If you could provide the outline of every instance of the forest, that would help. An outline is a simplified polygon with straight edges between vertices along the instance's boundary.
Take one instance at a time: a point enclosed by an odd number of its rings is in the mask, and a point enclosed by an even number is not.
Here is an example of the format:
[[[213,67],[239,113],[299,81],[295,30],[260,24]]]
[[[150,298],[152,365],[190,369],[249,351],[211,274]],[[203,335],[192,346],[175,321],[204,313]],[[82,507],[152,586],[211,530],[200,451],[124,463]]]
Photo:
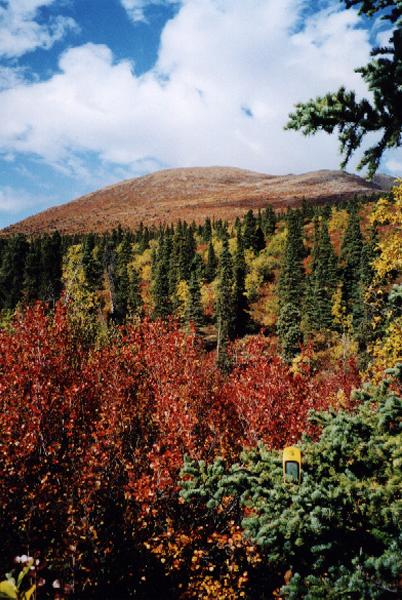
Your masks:
[[[402,184],[398,184],[388,196],[317,206],[305,201],[301,207],[277,213],[270,206],[232,222],[210,219],[198,224],[185,222],[78,236],[62,236],[57,232],[35,237],[20,235],[0,238],[0,542],[0,598],[157,598],[176,599],[352,598],[397,598],[401,592],[402,555],[401,538],[402,398],[402,257],[400,251],[402,220]],[[294,443],[302,450],[302,475],[300,484],[282,479],[282,449]]]

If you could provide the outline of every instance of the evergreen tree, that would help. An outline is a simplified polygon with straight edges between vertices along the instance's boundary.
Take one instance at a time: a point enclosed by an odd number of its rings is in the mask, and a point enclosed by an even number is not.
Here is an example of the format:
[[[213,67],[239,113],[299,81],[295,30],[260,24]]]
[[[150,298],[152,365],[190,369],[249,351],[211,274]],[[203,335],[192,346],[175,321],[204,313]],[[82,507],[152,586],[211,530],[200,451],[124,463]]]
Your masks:
[[[255,238],[256,226],[256,220],[254,216],[253,211],[250,209],[246,214],[244,218],[243,227],[243,243],[245,249],[254,249],[256,242]]]
[[[253,250],[257,253],[264,249],[265,245],[265,241],[264,234],[261,227],[258,225],[256,228],[254,235],[253,244]]]
[[[357,211],[353,207],[349,214],[349,218],[348,223],[342,243],[340,254],[340,265],[342,273],[342,299],[348,313],[353,314],[353,326],[356,331],[363,316],[363,304],[362,297],[361,280],[360,276],[363,245],[363,238],[360,226],[360,219]]]
[[[39,293],[41,273],[41,256],[40,239],[38,238],[30,241],[25,260],[23,279],[23,295],[25,303],[32,304],[35,300],[39,299]]]
[[[94,254],[95,244],[96,242],[94,234],[89,234],[84,237],[83,246],[83,253],[82,262],[84,270],[86,280],[90,289],[94,290],[98,287],[100,280],[100,275],[101,267],[100,263],[95,260]]]
[[[329,235],[327,221],[321,218],[316,218],[314,222],[315,230],[312,251],[312,270],[309,277],[306,291],[305,306],[309,328],[316,331],[329,328],[332,323],[332,298],[335,291],[337,283],[336,258]]]
[[[302,340],[301,326],[300,326],[302,314],[301,307],[289,302],[282,305],[280,311],[277,323],[277,332],[280,342],[283,358],[287,361],[291,361],[294,356],[300,351],[300,347]]]
[[[217,361],[219,366],[224,369],[227,367],[227,357],[226,346],[229,339],[233,334],[234,311],[233,292],[233,271],[232,258],[229,249],[227,234],[223,240],[222,254],[220,259],[219,280],[217,295],[216,311],[217,333]]]
[[[182,243],[180,250],[179,268],[180,270],[180,278],[188,282],[190,277],[191,267],[193,261],[195,257],[196,251],[196,244],[192,227],[185,226]]]
[[[303,196],[301,210],[303,221],[306,222],[310,221],[313,217],[314,213],[314,208],[313,204],[304,197]]]
[[[303,289],[304,271],[302,264],[305,253],[302,234],[302,227],[299,212],[294,210],[290,210],[286,218],[287,224],[287,235],[279,281],[279,303],[282,304],[289,302],[300,305],[301,293]]]
[[[62,288],[62,247],[60,234],[55,232],[50,236],[46,236],[41,239],[40,246],[40,273],[39,298],[44,301],[54,303],[60,296]]]
[[[301,301],[303,297],[304,272],[302,262],[304,254],[304,250],[301,221],[299,211],[289,211],[287,217],[287,236],[279,282],[279,301],[280,311],[277,326],[277,331],[282,349],[282,353],[285,359],[289,360],[296,354],[299,349],[302,338],[300,325],[301,321],[302,310]]]
[[[159,242],[159,249],[155,257],[154,271],[155,275],[152,287],[152,292],[154,303],[154,310],[153,314],[155,318],[166,319],[172,312],[172,305],[169,290],[169,269],[172,252],[172,240],[170,235],[164,235]]]
[[[208,283],[212,282],[216,275],[217,268],[218,264],[218,260],[215,253],[212,241],[210,241],[208,247],[207,263],[205,270],[205,281]]]
[[[363,245],[361,253],[360,268],[360,280],[362,287],[367,288],[371,284],[375,273],[373,265],[374,260],[378,257],[379,253],[378,242],[378,233],[377,228],[374,226],[370,229],[369,238]]]
[[[247,298],[245,294],[246,262],[245,261],[243,241],[240,229],[237,233],[237,246],[234,258],[234,311],[234,331],[235,335],[240,336],[244,335],[249,319]]]
[[[141,237],[139,241],[139,252],[142,253],[151,246],[150,245],[149,243],[151,238],[151,233],[148,227],[144,227],[142,233]]]
[[[128,235],[123,235],[121,243],[118,246],[115,252],[115,266],[113,274],[114,284],[114,303],[113,301],[114,308],[112,317],[116,323],[123,323],[127,315],[128,309],[130,290],[130,283],[128,269],[128,265],[131,259],[132,253],[130,238]]]
[[[138,272],[135,268],[130,268],[129,274],[128,293],[127,304],[128,302],[128,309],[131,315],[141,315],[143,307],[140,288],[140,278]]]
[[[402,142],[402,56],[402,0],[345,0],[346,6],[360,5],[360,13],[370,17],[381,15],[381,19],[386,19],[396,26],[386,45],[372,50],[372,60],[366,65],[357,69],[371,92],[371,99],[357,99],[354,91],[347,91],[343,86],[336,92],[328,93],[323,97],[312,99],[305,103],[297,103],[295,112],[290,114],[287,129],[301,130],[306,135],[314,134],[321,130],[331,134],[337,129],[343,157],[340,167],[344,170],[351,157],[360,146],[366,135],[378,131],[382,136],[374,136],[375,143],[363,152],[363,157],[357,168],[368,167],[368,175],[372,178],[380,164],[381,158],[386,150],[399,147]]]
[[[18,234],[7,239],[3,252],[2,263],[0,269],[0,307],[4,309],[14,309],[19,301],[22,299],[24,272],[25,268],[25,262],[29,249],[29,245],[24,234]]]
[[[171,249],[168,266],[168,276],[169,294],[173,310],[177,309],[178,304],[178,300],[176,296],[176,290],[181,277],[184,266],[182,259],[184,240],[183,228],[180,220],[174,230],[172,237],[168,232],[165,237],[165,242]]]
[[[367,599],[386,600],[401,596],[402,549],[400,499],[402,472],[400,468],[402,400],[401,395],[402,365],[398,365],[379,386],[367,385],[354,395],[358,403],[355,411],[335,410],[312,415],[312,422],[320,428],[319,440],[313,441],[306,436],[300,443],[303,458],[300,484],[283,481],[282,460],[277,450],[270,449],[261,444],[242,453],[240,461],[230,466],[220,457],[211,464],[186,458],[181,475],[181,497],[218,518],[228,513],[227,520],[220,526],[227,527],[235,512],[227,513],[225,502],[229,496],[233,505],[244,508],[239,519],[245,538],[250,540],[261,550],[262,572],[273,574],[271,594],[265,585],[263,598],[273,597],[272,591],[283,584],[283,573],[290,574],[280,596],[290,600],[353,599],[360,600]],[[261,597],[251,593],[249,597]]]
[[[141,245],[143,239],[144,229],[144,225],[142,221],[141,221],[137,228],[135,232],[135,242],[140,245]]]
[[[123,228],[122,228],[120,224],[119,223],[118,227],[113,230],[111,236],[111,240],[114,247],[118,247],[116,246],[123,240],[124,234]]]
[[[272,206],[268,205],[262,214],[262,228],[264,233],[266,237],[270,237],[274,234],[276,225],[276,216]]]
[[[360,284],[358,290],[358,297],[354,314],[354,319],[356,324],[355,337],[357,339],[359,350],[359,364],[364,370],[367,366],[370,358],[367,352],[367,348],[370,343],[374,341],[375,337],[378,333],[373,328],[374,311],[379,309],[377,300],[375,309],[372,302],[367,301],[366,297],[369,292],[375,273],[373,263],[379,254],[378,241],[378,233],[375,226],[371,228],[369,239],[363,243],[361,254],[360,269]]]
[[[204,325],[205,321],[201,300],[201,291],[200,262],[194,258],[191,269],[189,285],[189,293],[190,295],[187,310],[187,320],[193,323],[197,330]]]

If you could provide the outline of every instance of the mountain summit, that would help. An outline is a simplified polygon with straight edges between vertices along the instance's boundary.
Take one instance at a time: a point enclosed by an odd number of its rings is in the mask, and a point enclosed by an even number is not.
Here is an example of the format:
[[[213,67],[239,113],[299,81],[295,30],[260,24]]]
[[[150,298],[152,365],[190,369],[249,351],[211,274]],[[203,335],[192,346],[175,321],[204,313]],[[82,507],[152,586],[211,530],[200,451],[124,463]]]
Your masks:
[[[245,213],[249,208],[258,209],[270,204],[277,209],[300,205],[304,198],[316,203],[336,202],[358,195],[376,194],[389,189],[392,178],[382,177],[377,181],[369,182],[362,178],[342,171],[322,170],[299,175],[276,176],[230,167],[190,167],[164,170],[145,176],[123,181],[94,192],[62,205],[50,208],[4,229],[3,234],[21,233],[38,234],[57,230],[65,234],[107,231],[119,226],[134,228],[142,221],[146,225],[174,222],[180,219],[201,222],[206,216],[231,220]]]

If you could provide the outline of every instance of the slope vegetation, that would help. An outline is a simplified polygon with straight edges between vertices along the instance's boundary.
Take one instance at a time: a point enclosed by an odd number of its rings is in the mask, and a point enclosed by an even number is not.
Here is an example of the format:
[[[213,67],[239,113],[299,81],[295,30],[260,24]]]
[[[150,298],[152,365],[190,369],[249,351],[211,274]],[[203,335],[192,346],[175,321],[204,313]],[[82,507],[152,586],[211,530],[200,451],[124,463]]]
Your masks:
[[[133,228],[141,222],[148,225],[174,222],[180,219],[202,222],[207,216],[232,220],[250,208],[257,209],[270,204],[279,209],[289,206],[298,206],[304,198],[316,203],[335,202],[358,195],[376,194],[386,187],[383,180],[371,183],[357,176],[339,171],[324,170],[297,175],[274,176],[236,168],[224,167],[165,169],[150,175],[124,181],[39,213],[5,229],[3,233],[19,233],[36,234],[58,230],[62,233],[104,232],[118,226]]]

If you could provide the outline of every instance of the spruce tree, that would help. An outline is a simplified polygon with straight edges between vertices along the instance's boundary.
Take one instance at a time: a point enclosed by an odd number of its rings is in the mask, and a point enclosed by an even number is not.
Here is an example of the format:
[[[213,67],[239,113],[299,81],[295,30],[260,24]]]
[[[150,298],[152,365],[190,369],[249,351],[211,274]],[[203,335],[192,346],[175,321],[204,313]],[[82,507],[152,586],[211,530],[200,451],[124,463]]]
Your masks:
[[[298,211],[290,210],[287,215],[286,219],[287,225],[287,235],[279,281],[279,303],[282,304],[289,302],[300,305],[301,292],[303,288],[304,272],[302,262],[305,255],[305,251],[303,242],[302,225]]]
[[[277,330],[282,350],[283,357],[287,360],[291,360],[299,350],[302,338],[301,327],[302,306],[301,305],[303,296],[304,272],[302,262],[304,255],[301,220],[298,211],[289,211],[287,215],[287,238],[283,257],[278,289],[279,293],[279,303],[280,311],[277,326]]]
[[[362,287],[367,288],[371,284],[375,273],[373,265],[374,260],[378,257],[379,253],[378,241],[379,243],[377,227],[373,226],[370,230],[369,235],[369,239],[363,243],[360,264],[360,280]]]
[[[244,218],[243,227],[243,243],[245,249],[254,249],[256,242],[255,238],[256,226],[256,221],[253,212],[251,208],[246,214]]]
[[[301,483],[283,482],[282,454],[259,443],[255,447],[244,450],[239,461],[230,465],[220,457],[212,463],[185,459],[181,475],[181,497],[200,509],[206,507],[203,514],[216,518],[228,517],[221,527],[228,526],[236,513],[227,511],[227,498],[231,497],[232,505],[243,507],[238,522],[246,537],[261,550],[262,569],[260,573],[273,575],[269,586],[265,580],[262,595],[257,588],[249,588],[247,598],[275,597],[279,586],[284,585],[283,572],[289,576],[280,596],[289,600],[354,599],[386,600],[401,597],[402,547],[401,536],[400,491],[402,484],[401,458],[402,367],[388,370],[388,377],[377,386],[367,384],[354,395],[357,402],[354,410],[330,410],[324,413],[313,413],[310,418],[319,433],[313,441],[307,435],[299,442],[302,453]],[[292,411],[292,406],[287,406],[284,413]]]
[[[314,222],[314,237],[312,251],[312,269],[308,279],[306,290],[305,303],[305,308],[309,329],[317,331],[330,328],[332,323],[332,298],[335,291],[337,282],[336,261],[336,256],[329,235],[327,221],[321,218],[316,218]]]
[[[215,253],[212,241],[210,241],[208,247],[207,263],[205,269],[205,281],[208,283],[212,282],[216,275],[218,263],[218,260]]]
[[[191,269],[189,284],[189,292],[190,296],[187,311],[187,320],[195,325],[197,330],[204,325],[205,321],[201,300],[201,291],[200,262],[194,258]]]
[[[240,336],[244,335],[249,319],[247,298],[245,294],[245,281],[247,268],[246,267],[243,242],[241,230],[238,230],[237,235],[237,246],[233,264],[234,278],[234,331],[235,335]]]
[[[91,288],[95,287],[95,272],[94,267],[93,252],[95,245],[95,237],[92,233],[85,236],[83,243],[83,248],[82,263],[87,283]]]
[[[114,302],[114,312],[113,317],[116,322],[123,323],[127,315],[128,307],[130,284],[128,272],[128,264],[131,258],[131,247],[130,238],[125,235],[116,250],[115,259],[114,284],[115,297]]]
[[[253,250],[257,253],[259,253],[265,246],[265,241],[264,234],[262,228],[258,225],[256,228],[254,235],[253,244]]]
[[[224,369],[227,367],[227,355],[226,346],[229,339],[233,334],[234,313],[233,290],[233,271],[232,258],[229,249],[227,234],[223,240],[222,254],[220,258],[219,281],[217,293],[216,313],[217,333],[217,362],[220,367]]]
[[[170,235],[164,235],[159,242],[159,249],[155,256],[153,269],[155,273],[152,288],[152,292],[154,303],[154,309],[153,314],[154,318],[166,319],[172,312],[172,305],[169,290],[169,274],[170,260],[172,252],[172,240]]]
[[[132,315],[141,315],[143,307],[140,288],[140,278],[138,272],[135,268],[131,268],[129,272],[128,295],[127,301],[129,313]]]
[[[276,225],[276,216],[272,206],[268,205],[262,214],[262,228],[264,233],[266,237],[270,237],[274,234]]]
[[[302,340],[302,336],[300,324],[302,312],[300,306],[289,302],[282,305],[280,311],[277,323],[277,333],[280,341],[282,357],[287,361],[290,361],[299,353]]]
[[[168,258],[168,276],[169,294],[172,305],[172,310],[177,309],[178,303],[176,292],[177,286],[181,278],[184,264],[182,262],[182,257],[184,241],[183,227],[180,220],[177,224],[172,237],[167,231],[165,238],[165,242],[171,249],[170,255]]]
[[[196,244],[192,227],[189,227],[185,224],[180,252],[179,262],[180,278],[188,282],[190,277],[191,267],[193,261],[195,256],[196,250]]]
[[[29,249],[29,245],[24,234],[18,234],[9,238],[6,243],[3,252],[2,263],[0,269],[0,307],[4,309],[14,309],[18,303],[22,298],[25,262]]]
[[[339,260],[342,274],[342,286],[343,302],[347,310],[353,317],[353,326],[356,331],[362,318],[362,297],[361,280],[360,276],[363,245],[363,238],[360,226],[360,219],[356,208],[350,210],[348,223],[342,243]]]
[[[94,234],[89,234],[85,236],[83,244],[83,256],[82,260],[85,276],[89,287],[93,292],[100,287],[102,278],[103,272],[102,264],[99,257],[100,253],[96,254],[96,239]]]
[[[379,252],[378,243],[378,233],[375,226],[369,231],[369,239],[363,243],[360,265],[360,283],[358,292],[359,296],[354,308],[354,320],[356,325],[355,336],[357,340],[359,348],[359,363],[362,368],[366,368],[370,359],[367,350],[368,345],[375,340],[375,336],[379,334],[373,328],[374,311],[379,309],[378,303],[375,303],[375,309],[373,302],[369,302],[366,297],[370,292],[370,288],[375,273],[373,265],[374,260],[378,257]]]
[[[60,296],[62,288],[62,247],[60,234],[55,232],[50,236],[45,236],[41,239],[40,246],[40,273],[39,298],[44,301],[54,303]]]
[[[40,239],[38,238],[30,241],[25,260],[23,279],[23,292],[24,302],[31,304],[36,300],[39,299],[39,292],[41,272],[41,256]]]

